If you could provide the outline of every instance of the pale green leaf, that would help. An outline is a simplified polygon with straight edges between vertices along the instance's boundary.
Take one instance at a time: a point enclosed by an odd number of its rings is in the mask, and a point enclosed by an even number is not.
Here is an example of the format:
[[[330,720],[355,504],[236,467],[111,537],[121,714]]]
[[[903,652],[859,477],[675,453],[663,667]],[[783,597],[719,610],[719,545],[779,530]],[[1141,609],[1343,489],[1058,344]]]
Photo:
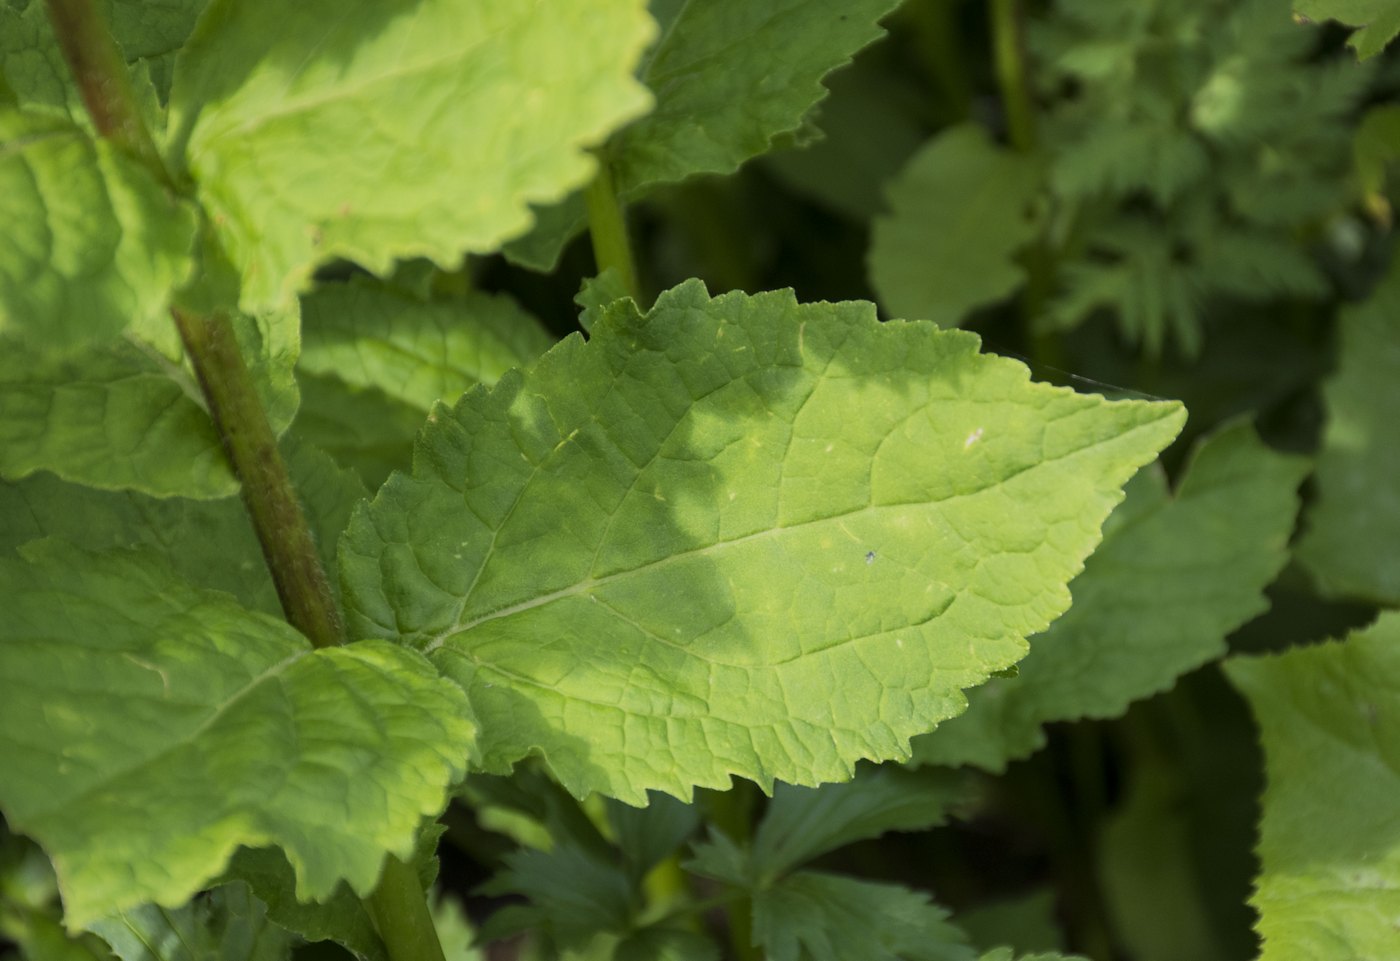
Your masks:
[[[876,22],[898,5],[898,0],[773,0],[760,4],[736,0],[690,0],[663,17],[662,35],[648,55],[641,75],[657,99],[654,111],[620,131],[609,141],[609,153],[621,193],[630,193],[656,183],[676,182],[699,173],[730,173],[748,158],[767,152],[781,135],[797,132],[809,110],[828,94],[820,80],[885,33]]]
[[[108,943],[121,961],[282,961],[290,956],[294,936],[269,920],[266,907],[242,884],[230,884],[179,908],[169,909],[149,904],[127,910],[94,923],[91,928]]]
[[[1400,327],[1400,262],[1398,258],[1366,303],[1342,309],[1339,319],[1340,347],[1336,372],[1322,389],[1328,418],[1316,471],[1317,498],[1308,516],[1307,531],[1299,547],[1298,555],[1325,592],[1331,595],[1353,597],[1386,605],[1400,604],[1400,490],[1394,481],[1400,474],[1400,447],[1393,439],[1400,410]]]
[[[336,256],[352,259],[377,273],[389,273],[395,259],[422,255],[450,268],[464,251],[487,252],[531,226],[528,203],[550,203],[590,179],[595,165],[584,149],[647,108],[650,97],[632,75],[637,59],[655,31],[640,0],[570,0],[551,4],[547,14],[514,0],[312,0],[289,5],[278,0],[213,0],[178,59],[171,97],[172,149],[181,154],[224,244],[242,272],[244,306],[282,305],[307,284],[314,266]]]
[[[1293,0],[1293,9],[1299,13],[1314,19],[1332,19],[1349,26],[1358,27],[1349,42],[1363,60],[1380,53],[1400,32],[1400,3],[1395,0]]]
[[[809,784],[849,778],[855,760],[907,757],[908,738],[963,710],[963,691],[1021,658],[1026,635],[1042,630],[1069,605],[1068,583],[1094,545],[1125,480],[1178,433],[1184,413],[1173,403],[1115,402],[1031,383],[1022,364],[977,353],[978,338],[925,323],[879,323],[869,303],[797,305],[790,292],[709,298],[701,284],[691,282],[663,295],[645,318],[626,300],[608,308],[589,342],[569,337],[534,365],[435,413],[418,439],[413,475],[392,477],[369,508],[357,514],[341,543],[342,582],[353,632],[416,646],[465,688],[483,722],[485,770],[504,771],[525,755],[540,754],[567,788],[580,796],[595,790],[638,804],[650,788],[687,797],[693,785],[724,787],[735,773],[769,787],[774,779]]]
[[[1025,271],[1014,257],[1037,233],[1041,224],[1035,201],[1044,184],[1040,161],[994,144],[979,124],[969,123],[946,129],[914,157],[887,189],[890,213],[874,220],[869,258],[870,277],[884,307],[894,316],[930,319],[943,326],[957,326],[972,310],[1004,299],[1025,281]]]
[[[962,932],[946,921],[946,912],[930,902],[928,896],[897,885],[872,882],[803,870],[753,894],[753,941],[770,961],[894,961],[971,961],[976,956]]]
[[[32,344],[53,349],[114,337],[130,323],[148,322],[165,314],[171,288],[190,272],[195,220],[189,207],[171,197],[139,163],[105,142],[94,142],[77,126],[55,117],[43,117],[0,106],[0,221],[7,225],[6,243],[0,251],[0,334],[19,335]]]
[[[476,932],[461,902],[456,897],[442,896],[432,906],[434,924],[447,961],[489,961],[484,952],[473,946]]]
[[[625,199],[635,199],[651,187],[704,173],[731,173],[745,161],[782,144],[782,138],[799,130],[809,110],[827,95],[820,79],[849,61],[855,53],[884,34],[875,21],[899,5],[896,0],[691,0],[657,9],[663,33],[644,61],[640,75],[655,96],[655,109],[612,136],[606,148],[618,191]],[[585,223],[582,197],[576,194],[564,204],[541,214],[539,227],[529,237],[507,249],[512,258],[538,269],[552,269],[565,241]]]
[[[45,469],[71,481],[110,490],[130,489],[158,496],[224,497],[237,491],[237,484],[191,375],[143,346],[125,340],[85,347],[65,356],[50,355],[19,340],[0,337],[0,476],[15,480]]]
[[[1396,943],[1395,918],[1400,917],[1400,677],[1400,614],[1386,613],[1370,628],[1353,633],[1345,642],[1331,642],[1268,657],[1235,658],[1225,664],[1227,676],[1247,697],[1261,730],[1267,779],[1258,846],[1261,867],[1251,904],[1259,913],[1258,931],[1264,942],[1260,961],[1300,961],[1321,958],[1337,961],[1376,961],[1393,955]]]
[[[130,489],[158,496],[221,497],[237,492],[237,484],[193,373],[186,367],[172,319],[162,315],[145,324],[133,325],[122,338],[55,353],[13,337],[0,336],[0,477],[14,480],[45,469],[69,480],[108,490]],[[255,321],[239,313],[229,320],[273,430],[281,434],[297,410],[299,396],[293,370],[298,350],[297,316],[293,314],[269,314]]]
[[[851,781],[806,788],[783,784],[775,785],[773,797],[753,837],[750,858],[755,877],[773,878],[825,853],[857,841],[878,837],[889,831],[919,831],[944,822],[950,806],[963,794],[960,782],[943,771],[910,771],[890,764],[872,768],[862,767]]]
[[[143,551],[91,554],[49,539],[22,548],[22,560],[0,560],[6,615],[0,626],[0,802],[9,824],[39,841],[54,862],[70,928],[141,904],[180,905],[218,874],[238,846],[279,845],[296,869],[298,898],[326,898],[342,879],[363,896],[374,886],[385,851],[408,856],[421,818],[439,812],[471,749],[475,725],[460,692],[413,652],[374,642],[316,652],[286,623],[241,608],[227,595],[188,587],[165,562]]]
[[[1170,494],[1160,472],[1144,472],[1128,486],[1128,498],[1110,520],[1101,545],[1072,584],[1073,607],[1042,636],[1034,639],[1016,678],[994,679],[970,694],[968,712],[915,741],[915,756],[923,763],[968,764],[1000,772],[1009,760],[1029,755],[1044,743],[1043,725],[1053,721],[1117,716],[1132,702],[1169,688],[1178,676],[1226,652],[1226,635],[1268,608],[1263,592],[1287,560],[1287,546],[1298,507],[1297,488],[1308,468],[1305,460],[1269,451],[1248,426],[1238,424],[1221,431],[1198,448],[1175,495]]]
[[[355,388],[373,388],[427,412],[437,400],[455,401],[465,390],[478,383],[493,383],[507,370],[537,359],[554,341],[536,319],[507,297],[475,294],[456,300],[422,301],[377,283],[354,282],[322,286],[302,299],[303,339],[300,368],[313,375],[333,376]]]
[[[0,551],[7,553],[32,540],[53,536],[89,550],[144,546],[159,550],[191,584],[232,593],[246,607],[280,616],[282,610],[241,499],[232,497],[215,500],[151,497],[126,491],[106,491],[62,481],[45,471],[15,482],[0,482]],[[323,452],[289,438],[283,441],[282,449],[324,563],[334,571],[334,546],[355,505],[367,495],[355,474],[339,468]]]

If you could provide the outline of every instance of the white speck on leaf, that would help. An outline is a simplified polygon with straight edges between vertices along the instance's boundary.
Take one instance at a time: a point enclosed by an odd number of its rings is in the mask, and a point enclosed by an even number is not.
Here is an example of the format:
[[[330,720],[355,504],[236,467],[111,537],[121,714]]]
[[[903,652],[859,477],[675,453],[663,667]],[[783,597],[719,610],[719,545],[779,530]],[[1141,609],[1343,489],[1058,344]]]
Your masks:
[[[969,434],[964,443],[964,448],[968,449],[982,438],[984,431],[983,427],[978,427]]]
[[[865,556],[865,560],[868,565],[873,563],[876,558],[876,554],[873,550],[867,552]]]

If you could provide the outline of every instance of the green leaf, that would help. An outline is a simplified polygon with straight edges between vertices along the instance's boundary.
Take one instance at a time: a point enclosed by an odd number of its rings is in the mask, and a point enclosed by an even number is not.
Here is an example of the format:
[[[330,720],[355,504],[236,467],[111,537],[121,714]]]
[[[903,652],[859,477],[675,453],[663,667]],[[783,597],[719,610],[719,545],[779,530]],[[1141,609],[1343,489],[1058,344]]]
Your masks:
[[[634,881],[639,884],[650,870],[672,855],[696,830],[700,823],[700,813],[696,805],[684,803],[670,796],[651,792],[645,806],[639,808],[612,801],[607,804],[607,815],[617,846],[621,849]]]
[[[1345,642],[1330,642],[1269,657],[1236,658],[1225,663],[1226,674],[1249,701],[1259,725],[1265,753],[1267,780],[1258,846],[1261,869],[1251,903],[1260,915],[1257,929],[1263,940],[1262,961],[1325,958],[1347,961],[1387,957],[1395,946],[1394,918],[1400,915],[1400,761],[1395,752],[1400,732],[1400,614],[1386,612],[1371,627],[1351,634]]]
[[[246,883],[266,908],[268,916],[276,923],[310,941],[334,940],[365,961],[388,961],[389,956],[365,904],[344,882],[337,885],[329,896],[313,901],[297,900],[295,871],[281,851],[270,848],[241,848],[233,856],[223,877]],[[413,859],[426,895],[436,878],[438,867],[436,848],[445,830],[441,824],[433,822],[417,833]]]
[[[108,943],[121,961],[280,961],[290,956],[293,935],[269,921],[266,908],[242,883],[224,886],[182,907],[171,910],[148,904],[122,912],[94,923],[91,928]]]
[[[958,912],[957,923],[968,935],[972,943],[980,949],[996,946],[1007,946],[1016,951],[1053,951],[1061,949],[1064,939],[1057,916],[1056,891],[1047,885],[1018,896],[981,904],[972,909]]]
[[[61,54],[48,17],[47,4],[22,0],[0,1],[0,73],[24,106],[45,108],[66,116],[80,126],[91,127],[77,87]],[[189,36],[206,0],[97,0],[92,6],[109,28],[131,67],[131,76],[139,97],[147,93],[162,105],[168,97],[176,52]],[[163,115],[156,108],[145,118],[157,128],[163,127]]]
[[[1226,652],[1225,636],[1268,608],[1263,592],[1288,559],[1287,546],[1298,507],[1296,489],[1308,470],[1304,459],[1271,452],[1247,425],[1235,423],[1198,447],[1174,497],[1160,472],[1144,472],[1129,485],[1127,500],[1108,522],[1103,542],[1071,586],[1074,606],[1041,637],[1035,638],[1016,678],[995,679],[970,694],[968,712],[915,741],[915,755],[922,763],[969,764],[1000,772],[1009,760],[1029,755],[1044,743],[1043,725],[1052,721],[1118,716],[1131,702],[1168,689],[1180,675]]]
[[[269,917],[283,927],[296,933],[309,942],[334,940],[364,961],[388,961],[388,955],[364,904],[344,883],[338,884],[330,895],[315,901],[299,901],[295,894],[296,881],[293,869],[281,852],[267,848],[242,848],[234,854],[224,875],[246,883],[266,905]]]
[[[1292,8],[1299,13],[1314,19],[1333,19],[1349,26],[1359,27],[1351,37],[1349,43],[1363,60],[1378,54],[1400,33],[1400,3],[1395,0],[1294,0]]]
[[[887,764],[873,768],[861,767],[853,780],[810,788],[776,784],[773,797],[753,837],[750,859],[755,877],[774,878],[825,853],[860,840],[875,838],[889,831],[919,831],[944,823],[950,806],[962,795],[962,783],[942,771],[911,771]]]
[[[693,931],[655,926],[650,926],[642,929],[619,943],[614,954],[615,961],[721,961],[722,956],[717,945],[710,939]]]
[[[295,432],[326,452],[338,463],[355,470],[370,490],[377,490],[393,470],[407,470],[411,464],[413,438],[425,421],[422,410],[396,400],[376,389],[354,389],[334,377],[319,377],[303,373],[298,378],[302,399],[295,424]]]
[[[530,906],[518,906],[497,912],[482,926],[481,937],[484,941],[531,929],[542,929],[562,946],[582,946],[600,932],[622,933],[628,930],[634,913],[639,906],[631,880],[620,865],[567,840],[548,851],[522,849],[505,856],[505,868],[480,890],[490,895],[519,894],[529,897]]]
[[[342,879],[363,896],[373,887],[385,852],[407,857],[421,817],[438,813],[472,746],[474,726],[462,694],[415,653],[377,642],[316,652],[285,623],[241,608],[227,595],[187,587],[166,563],[140,551],[90,554],[51,539],[22,548],[23,561],[0,560],[0,583],[8,600],[0,638],[0,806],[12,827],[37,839],[54,861],[70,929],[146,902],[180,905],[221,871],[237,846],[280,845],[296,869],[298,898],[326,897]]]
[[[1036,202],[1044,182],[1040,161],[993,144],[979,124],[966,123],[945,130],[914,157],[887,189],[890,214],[874,220],[869,258],[870,277],[884,307],[894,316],[927,318],[943,326],[958,326],[972,310],[1005,299],[1025,281],[1025,272],[1014,257],[1041,229]]]
[[[239,489],[192,372],[181,361],[183,354],[171,318],[162,315],[128,329],[124,337],[107,343],[90,343],[60,354],[12,337],[0,336],[0,477],[15,480],[46,469],[68,480],[108,490],[130,489],[158,496],[225,497]],[[270,314],[254,320],[238,313],[229,319],[273,429],[280,434],[290,422],[300,401],[292,369],[298,353],[297,316],[293,314]]]
[[[243,505],[240,499],[198,500],[174,497],[155,498],[124,491],[103,491],[62,481],[45,471],[13,483],[0,482],[0,552],[11,552],[29,541],[54,536],[91,551],[144,545],[158,550],[195,586],[221,590],[236,596],[245,607],[280,616],[281,607]],[[324,562],[334,571],[334,546],[355,505],[367,495],[357,476],[336,466],[327,455],[306,444],[284,438],[283,451]]]
[[[423,256],[453,267],[463,251],[487,252],[531,225],[528,203],[550,203],[590,178],[595,164],[583,149],[647,108],[649,97],[632,75],[638,57],[655,30],[639,0],[573,0],[552,4],[548,15],[513,0],[397,0],[311,0],[290,6],[276,0],[213,0],[180,55],[171,96],[172,149],[182,154],[204,205],[242,275],[244,307],[285,305],[307,284],[314,266],[334,257],[350,258],[377,273],[389,273],[395,258]]]
[[[876,21],[898,5],[898,0],[773,0],[760,4],[739,0],[693,0],[659,10],[662,34],[642,65],[641,76],[656,98],[653,111],[612,136],[606,149],[619,197],[633,200],[651,187],[704,173],[731,173],[745,161],[782,144],[784,136],[799,131],[809,110],[827,95],[820,79],[849,61],[855,53],[884,34]],[[581,195],[575,195],[565,204],[541,215],[541,223],[533,235],[507,249],[512,258],[540,270],[551,270],[565,241],[583,225],[585,217]]]
[[[979,961],[1087,961],[1079,955],[1068,955],[1052,952],[1017,955],[1010,947],[1000,947],[982,955]]]
[[[192,377],[180,367],[143,346],[126,340],[86,347],[66,356],[53,356],[14,338],[0,338],[0,476],[16,480],[46,469],[68,480],[108,490],[134,490],[157,496],[225,497],[239,489]]]
[[[1172,403],[1116,402],[1031,383],[1022,364],[977,353],[977,337],[920,323],[879,324],[869,303],[797,305],[790,292],[711,298],[692,281],[663,295],[645,318],[626,300],[609,308],[588,343],[569,337],[534,365],[433,414],[416,447],[413,477],[395,476],[353,521],[341,544],[342,580],[353,634],[393,639],[420,649],[465,689],[482,721],[485,770],[504,771],[523,756],[538,753],[576,796],[596,791],[639,804],[651,788],[686,797],[694,785],[724,788],[735,773],[764,785],[847,779],[856,759],[906,758],[908,738],[963,710],[962,691],[1021,658],[1026,635],[1042,630],[1069,605],[1066,585],[1095,543],[1123,482],[1179,431],[1184,412]]]
[[[769,151],[780,136],[797,132],[809,110],[828,95],[821,78],[848,61],[859,50],[885,35],[876,22],[898,5],[897,0],[780,0],[759,5],[738,0],[692,0],[672,7],[662,18],[662,35],[647,56],[641,75],[657,99],[654,111],[615,134],[608,145],[620,193],[627,194],[657,183],[676,182],[698,173],[730,173],[747,159]]]
[[[1230,956],[1215,928],[1205,896],[1209,888],[1202,883],[1194,857],[1189,788],[1166,758],[1158,752],[1141,750],[1127,780],[1123,802],[1103,824],[1097,848],[1097,870],[1109,917],[1131,958],[1189,958],[1195,961],[1224,961]]]
[[[165,315],[170,289],[190,272],[195,220],[189,207],[174,199],[134,160],[103,141],[94,142],[79,127],[59,119],[0,107],[0,219],[10,231],[0,256],[0,334],[18,335],[36,347],[67,349],[89,341],[114,337],[130,323],[150,322]]]
[[[805,870],[786,878],[771,887],[756,892],[753,899],[753,941],[770,961],[848,961],[854,957],[867,961],[971,961],[976,956],[960,930],[945,921],[946,912],[930,902],[928,896],[897,885],[871,882]]]
[[[333,376],[355,388],[376,388],[390,397],[428,411],[437,400],[453,401],[476,383],[494,383],[506,370],[526,364],[544,353],[554,341],[536,319],[506,297],[475,294],[453,301],[423,301],[375,283],[354,282],[322,286],[302,299],[303,339],[300,367],[312,375]]]
[[[1366,303],[1342,309],[1339,318],[1340,346],[1336,372],[1322,389],[1328,418],[1316,471],[1317,498],[1308,516],[1307,531],[1298,549],[1299,557],[1327,595],[1361,598],[1384,605],[1400,605],[1400,552],[1394,548],[1400,537],[1400,501],[1392,496],[1376,496],[1391,489],[1400,471],[1400,448],[1391,440],[1400,411],[1400,393],[1393,388],[1400,376],[1400,330],[1394,320],[1400,308],[1400,261],[1399,257]]]

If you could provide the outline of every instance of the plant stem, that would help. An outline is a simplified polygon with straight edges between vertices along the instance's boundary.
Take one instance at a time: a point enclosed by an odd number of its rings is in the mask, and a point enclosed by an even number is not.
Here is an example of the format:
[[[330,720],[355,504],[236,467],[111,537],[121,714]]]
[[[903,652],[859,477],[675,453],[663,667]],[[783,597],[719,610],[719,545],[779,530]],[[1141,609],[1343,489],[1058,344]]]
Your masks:
[[[1035,119],[1027,79],[1023,16],[1019,0],[992,0],[990,7],[991,25],[996,73],[1007,124],[1008,140],[1017,151],[1028,154],[1036,145]]]
[[[903,6],[900,12],[914,37],[916,53],[926,74],[934,87],[941,118],[948,123],[960,122],[970,117],[973,92],[969,72],[964,61],[956,20],[955,0],[917,0]]]
[[[344,642],[343,625],[306,520],[279,451],[275,437],[227,319],[221,316],[195,316],[175,307],[171,310],[227,455],[241,483],[241,491],[287,619],[319,649]]]
[[[62,54],[76,82],[87,111],[100,135],[138,158],[167,189],[175,190],[174,183],[141,116],[130,82],[125,59],[102,18],[97,14],[92,0],[48,0],[47,9]]]
[[[617,273],[624,287],[636,302],[644,307],[625,219],[625,212],[617,194],[610,160],[605,147],[597,151],[598,171],[585,193],[591,241],[599,274],[612,267]]]
[[[392,961],[445,961],[444,953],[416,871],[400,859],[391,855],[387,858],[379,885],[365,902]]]

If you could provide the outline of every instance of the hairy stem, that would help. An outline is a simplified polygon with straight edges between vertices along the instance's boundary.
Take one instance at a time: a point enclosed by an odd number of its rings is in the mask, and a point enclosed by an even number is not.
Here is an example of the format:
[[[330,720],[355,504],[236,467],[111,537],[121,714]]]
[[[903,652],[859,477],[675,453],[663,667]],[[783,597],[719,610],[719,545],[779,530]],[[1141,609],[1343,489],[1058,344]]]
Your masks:
[[[340,644],[345,640],[343,624],[306,520],[267,417],[227,317],[217,312],[194,313],[172,306],[173,317],[229,461],[241,483],[242,494],[287,619],[319,649]],[[48,0],[48,10],[63,53],[99,135],[138,157],[162,183],[173,190],[172,181],[137,108],[124,60],[104,20],[96,14],[92,0]],[[367,901],[392,961],[443,961],[444,955],[415,871],[397,859],[389,856],[380,885]]]
[[[380,884],[365,902],[388,952],[391,961],[445,961],[445,957],[416,872],[410,865],[392,855],[387,857]]]
[[[242,495],[287,619],[319,649],[344,642],[344,628],[306,520],[271,428],[226,316],[195,316],[177,308],[171,310],[227,455],[241,483]]]
[[[165,188],[175,190],[173,181],[139,112],[124,58],[104,21],[96,13],[93,0],[47,0],[47,10],[63,56],[77,85],[87,111],[100,135],[138,158]]]
[[[616,271],[624,287],[639,305],[643,305],[635,264],[625,220],[625,211],[617,195],[610,161],[605,148],[598,151],[598,171],[585,193],[591,240],[599,273],[611,268]]]

